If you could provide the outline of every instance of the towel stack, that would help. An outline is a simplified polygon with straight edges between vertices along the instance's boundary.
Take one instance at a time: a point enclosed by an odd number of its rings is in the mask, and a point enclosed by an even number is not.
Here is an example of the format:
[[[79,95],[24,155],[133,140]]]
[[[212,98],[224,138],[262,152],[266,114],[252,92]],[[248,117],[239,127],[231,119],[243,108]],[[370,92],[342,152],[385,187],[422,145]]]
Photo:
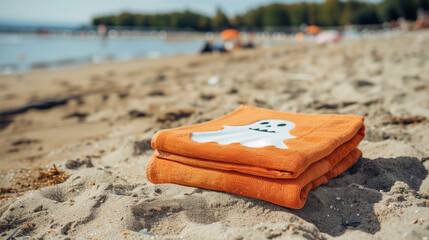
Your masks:
[[[152,147],[156,150],[147,167],[147,178],[153,183],[173,183],[231,193],[265,200],[282,206],[299,209],[303,207],[309,191],[337,176],[353,165],[361,155],[361,151],[356,147],[364,137],[365,128],[363,124],[364,117],[344,115],[318,115],[285,113],[248,106],[240,106],[237,110],[225,116],[205,123],[172,129],[162,130],[156,133],[152,140]]]

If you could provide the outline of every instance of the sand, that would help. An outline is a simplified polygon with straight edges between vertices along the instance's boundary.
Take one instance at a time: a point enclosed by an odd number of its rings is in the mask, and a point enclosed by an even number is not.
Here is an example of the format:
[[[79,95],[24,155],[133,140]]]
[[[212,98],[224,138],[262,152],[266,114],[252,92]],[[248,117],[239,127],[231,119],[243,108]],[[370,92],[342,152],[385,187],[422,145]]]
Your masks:
[[[35,239],[305,239],[427,239],[429,233],[429,65],[429,30],[399,34],[381,34],[370,38],[345,40],[335,44],[317,45],[309,42],[237,52],[223,55],[185,56],[117,63],[105,63],[69,69],[0,76],[1,122],[0,145],[0,236],[3,240],[22,227],[15,236],[20,240],[25,235]],[[219,117],[237,108],[240,103],[288,112],[328,114],[332,113],[362,115],[366,118],[366,137],[359,147],[364,155],[353,167],[328,183],[310,192],[306,205],[300,210],[289,209],[256,199],[172,184],[153,185],[145,178],[145,167],[153,151],[150,147],[150,139],[155,132],[161,129],[194,124]],[[48,173],[54,163],[58,169]],[[44,178],[38,179],[41,172],[45,174]]]

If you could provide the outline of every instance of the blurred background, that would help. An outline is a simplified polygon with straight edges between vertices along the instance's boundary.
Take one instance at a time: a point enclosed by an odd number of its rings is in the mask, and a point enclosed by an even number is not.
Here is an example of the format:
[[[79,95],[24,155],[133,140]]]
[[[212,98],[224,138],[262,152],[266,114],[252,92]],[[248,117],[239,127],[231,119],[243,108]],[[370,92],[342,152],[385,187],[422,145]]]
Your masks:
[[[267,47],[280,44],[290,44],[301,41],[314,41],[321,43],[336,41],[342,38],[352,38],[369,37],[379,34],[395,34],[406,31],[429,27],[429,0],[371,0],[363,1],[349,0],[301,1],[297,0],[279,1],[262,0],[240,1],[219,1],[215,0],[201,1],[175,1],[171,0],[155,1],[125,1],[103,0],[85,1],[67,1],[43,0],[38,1],[20,0],[11,1],[0,0],[0,74],[9,74],[33,70],[59,68],[109,61],[120,61],[139,58],[154,58],[180,54],[211,53],[226,52],[239,49],[259,47]]]

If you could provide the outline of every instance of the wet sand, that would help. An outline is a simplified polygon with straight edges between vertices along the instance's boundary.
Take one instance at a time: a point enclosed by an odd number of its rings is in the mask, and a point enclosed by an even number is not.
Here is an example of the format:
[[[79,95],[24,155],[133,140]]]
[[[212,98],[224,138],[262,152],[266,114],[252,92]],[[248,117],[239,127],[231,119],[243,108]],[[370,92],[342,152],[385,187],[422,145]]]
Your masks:
[[[17,228],[25,227],[17,233],[38,239],[235,239],[422,239],[429,234],[429,97],[429,30],[395,35],[382,35],[372,38],[341,41],[335,44],[317,45],[309,42],[277,47],[236,52],[222,55],[186,56],[93,65],[72,69],[0,76],[1,121],[0,130],[0,236],[7,239]],[[172,184],[154,185],[145,180],[145,167],[153,151],[150,147],[150,138],[157,130],[204,122],[221,116],[237,108],[241,103],[285,112],[329,114],[333,113],[365,116],[366,137],[359,147],[364,155],[352,168],[328,183],[310,192],[306,205],[300,210],[289,209],[256,199]],[[67,180],[55,186],[52,179],[39,178],[54,165],[59,169],[48,173]]]

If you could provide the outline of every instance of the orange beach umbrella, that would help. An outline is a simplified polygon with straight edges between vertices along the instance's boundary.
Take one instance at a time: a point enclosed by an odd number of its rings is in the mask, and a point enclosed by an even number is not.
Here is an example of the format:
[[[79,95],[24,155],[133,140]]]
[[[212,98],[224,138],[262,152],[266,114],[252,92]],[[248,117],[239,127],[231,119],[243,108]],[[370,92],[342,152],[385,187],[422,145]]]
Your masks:
[[[320,27],[319,27],[315,25],[311,25],[306,28],[306,32],[310,34],[318,34],[320,31],[321,30]]]
[[[238,31],[234,29],[229,29],[222,31],[220,34],[221,39],[224,40],[233,40],[238,39],[240,38],[240,34],[239,31]]]

